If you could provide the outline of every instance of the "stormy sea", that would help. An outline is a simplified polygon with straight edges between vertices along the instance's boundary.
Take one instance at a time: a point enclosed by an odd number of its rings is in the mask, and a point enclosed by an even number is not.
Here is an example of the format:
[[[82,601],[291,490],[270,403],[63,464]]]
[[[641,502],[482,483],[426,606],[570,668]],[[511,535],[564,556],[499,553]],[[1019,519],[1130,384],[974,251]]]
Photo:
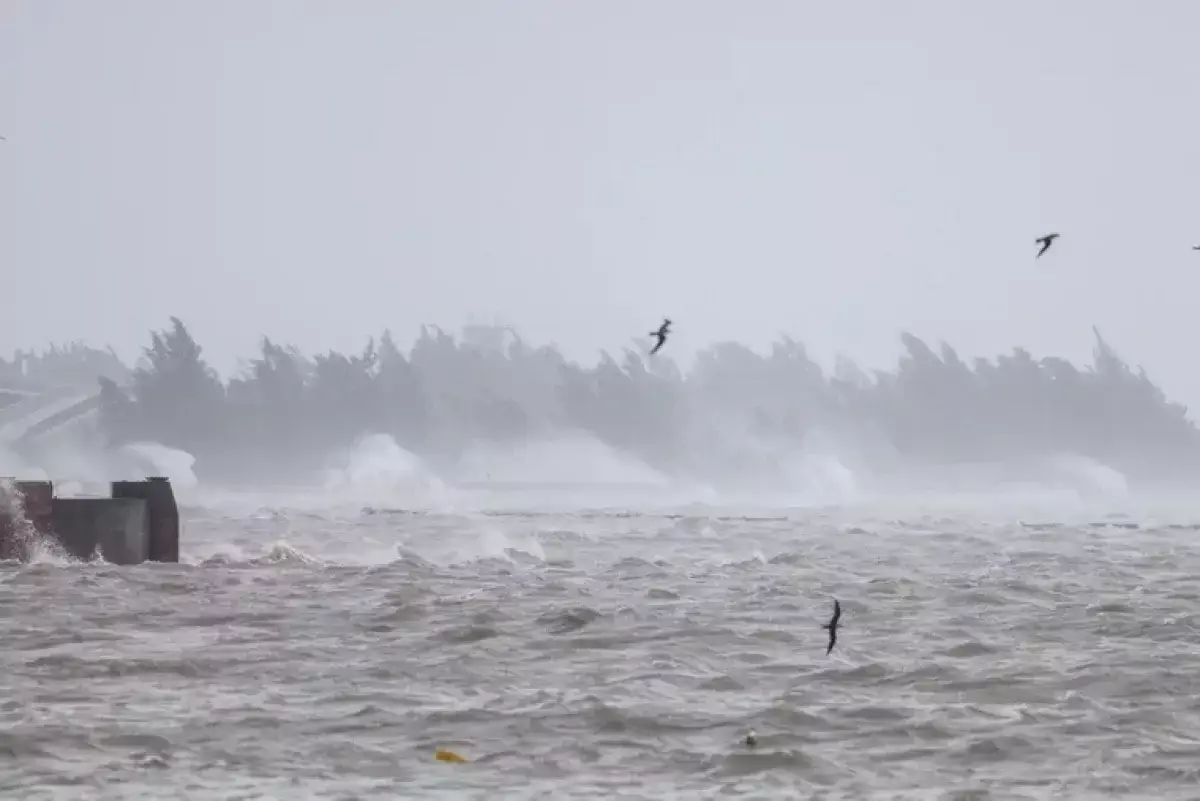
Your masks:
[[[990,368],[917,352],[894,376],[841,385],[805,371],[828,389],[795,396],[746,380],[704,380],[605,365],[561,378],[569,420],[538,400],[538,370],[505,384],[500,369],[487,374],[513,401],[476,412],[444,398],[464,373],[430,366],[479,356],[432,340],[441,355],[403,357],[417,379],[387,382],[352,358],[289,374],[282,348],[265,354],[254,374],[214,389],[206,412],[196,380],[170,394],[196,348],[172,349],[163,337],[136,371],[103,380],[99,405],[67,397],[30,425],[32,402],[19,396],[0,417],[11,446],[2,474],[54,479],[59,495],[102,494],[115,473],[170,477],[182,510],[181,561],[127,566],[67,558],[52,540],[35,542],[24,559],[0,563],[0,791],[18,799],[330,799],[921,799],[1196,798],[1200,777],[1200,503],[1167,475],[1191,476],[1195,427],[1144,378],[1103,358],[1090,370],[1017,356]],[[402,399],[379,405],[336,387],[357,386],[352,367]],[[492,355],[505,369],[568,370],[542,354]],[[795,380],[796,349],[762,360],[758,372]],[[295,465],[322,465],[305,480],[260,481],[268,453],[276,480]],[[647,426],[646,384],[674,411]],[[827,655],[827,623],[836,598],[843,610],[836,645]],[[401,407],[422,420],[368,415]],[[803,397],[801,426],[784,413]],[[443,398],[440,405],[402,402],[404,397]],[[576,433],[555,440],[546,421]]]
[[[321,492],[263,494],[184,492],[182,563],[125,567],[69,561],[47,544],[28,562],[0,567],[4,639],[0,717],[0,784],[6,797],[29,799],[765,798],[896,799],[1194,798],[1200,763],[1200,657],[1196,646],[1200,561],[1195,544],[1200,508],[1136,509],[1104,483],[1101,496],[1077,492],[795,505],[625,487],[453,487],[379,467],[377,453]],[[827,657],[824,630],[834,597],[844,606],[838,645]],[[452,750],[466,762],[435,761],[435,749]]]

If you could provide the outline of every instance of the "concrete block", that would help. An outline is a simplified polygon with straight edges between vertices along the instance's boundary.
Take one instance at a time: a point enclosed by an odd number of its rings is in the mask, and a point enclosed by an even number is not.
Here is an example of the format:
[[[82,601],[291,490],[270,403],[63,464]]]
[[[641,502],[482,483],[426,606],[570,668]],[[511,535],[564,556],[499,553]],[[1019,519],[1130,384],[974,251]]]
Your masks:
[[[0,498],[0,559],[27,559],[29,546],[37,536],[52,537],[61,543],[64,550],[78,559],[91,559],[97,553],[112,564],[135,564],[145,561],[178,562],[180,530],[179,512],[169,480],[153,477],[145,481],[113,482],[111,498],[55,498],[51,482],[6,482],[0,489],[8,488],[12,497]]]
[[[179,556],[180,525],[178,507],[169,480],[161,477],[151,477],[144,481],[123,481],[113,482],[111,492],[113,498],[139,498],[147,501],[150,531],[149,549],[147,558],[152,561],[178,563]]]
[[[108,562],[121,565],[138,564],[148,559],[150,547],[150,528],[146,501],[134,498],[55,498],[54,503],[54,526],[56,537],[68,553],[79,559],[91,559],[97,553]]]

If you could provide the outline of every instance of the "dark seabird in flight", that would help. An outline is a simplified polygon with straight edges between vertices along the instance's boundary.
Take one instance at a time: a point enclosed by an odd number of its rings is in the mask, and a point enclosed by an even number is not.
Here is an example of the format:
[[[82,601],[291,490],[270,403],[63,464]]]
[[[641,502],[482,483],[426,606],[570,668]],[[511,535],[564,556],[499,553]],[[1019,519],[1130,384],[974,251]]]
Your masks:
[[[1057,233],[1051,233],[1036,240],[1035,243],[1043,245],[1035,258],[1039,258],[1050,247],[1053,242],[1060,235]]]
[[[823,624],[821,627],[829,631],[829,640],[826,653],[827,655],[831,652],[835,645],[837,640],[837,630],[841,614],[840,603],[834,598],[834,609],[832,617],[828,624]]]
[[[650,336],[657,337],[657,342],[649,355],[654,355],[662,348],[665,343],[668,332],[672,321],[669,319],[664,319],[662,326],[656,331],[649,332]]]

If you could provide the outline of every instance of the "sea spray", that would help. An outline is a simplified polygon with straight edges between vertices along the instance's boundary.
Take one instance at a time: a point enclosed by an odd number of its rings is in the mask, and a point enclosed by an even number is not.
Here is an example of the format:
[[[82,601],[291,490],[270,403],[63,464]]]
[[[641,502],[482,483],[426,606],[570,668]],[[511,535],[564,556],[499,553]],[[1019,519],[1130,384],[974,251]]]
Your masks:
[[[25,560],[27,556],[29,540],[35,532],[25,513],[23,496],[12,479],[0,479],[0,559],[10,560],[15,559]]]
[[[157,442],[146,441],[127,444],[121,447],[120,452],[123,457],[135,463],[136,470],[141,475],[130,475],[130,479],[141,479],[151,474],[168,478],[176,490],[185,489],[195,489],[199,483],[194,471],[195,457],[186,451],[169,447]]]
[[[40,561],[43,556],[58,562],[66,556],[58,543],[40,533],[29,518],[27,513],[24,494],[13,479],[4,478],[0,480],[0,560],[18,560],[22,562]]]
[[[340,456],[340,464],[325,471],[323,487],[326,493],[347,502],[363,503],[386,508],[391,506],[424,505],[442,498],[446,489],[444,483],[429,471],[418,457],[398,445],[391,435],[371,434],[358,439],[352,448]]]
[[[574,431],[520,442],[503,444],[475,444],[463,454],[455,468],[453,478],[467,483],[489,483],[544,486],[559,485],[666,487],[669,483],[667,477],[637,457],[619,451],[586,432]]]
[[[1124,474],[1099,460],[1078,454],[1061,454],[1048,460],[1053,477],[1076,492],[1082,499],[1093,500],[1102,499],[1110,501],[1121,501],[1126,499],[1129,493],[1128,481]]]

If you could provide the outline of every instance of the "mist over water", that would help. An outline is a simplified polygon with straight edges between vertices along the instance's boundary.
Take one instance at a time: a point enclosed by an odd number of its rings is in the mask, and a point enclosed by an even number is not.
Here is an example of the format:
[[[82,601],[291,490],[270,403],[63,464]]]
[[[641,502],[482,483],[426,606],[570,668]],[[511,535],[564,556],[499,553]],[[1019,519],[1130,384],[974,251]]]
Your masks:
[[[1145,377],[1128,369],[1098,336],[1095,366],[1081,370],[1054,358],[1036,361],[1022,352],[968,368],[947,347],[940,358],[912,336],[903,338],[910,353],[893,373],[868,378],[843,356],[830,377],[790,339],[765,358],[733,344],[714,346],[685,376],[668,358],[654,362],[628,352],[621,368],[606,356],[593,368],[569,364],[548,349],[532,349],[506,329],[470,328],[461,341],[428,329],[406,355],[386,336],[357,357],[328,354],[310,362],[295,350],[264,340],[263,354],[243,375],[220,384],[179,320],[157,334],[144,362],[130,371],[83,348],[24,356],[20,376],[34,388],[42,360],[83,390],[100,362],[101,406],[0,448],[0,474],[55,480],[59,494],[106,494],[109,480],[167,476],[184,504],[249,512],[262,508],[329,510],[399,509],[470,514],[590,510],[699,513],[842,509],[868,515],[994,512],[1012,519],[1087,519],[1097,515],[1186,514],[1195,505],[1186,484],[1200,449],[1195,427]],[[9,430],[46,428],[35,413],[9,417]],[[1000,404],[1006,398],[1038,398],[1044,408]],[[1060,428],[1047,428],[1045,418],[1061,413]]]
[[[528,345],[509,327],[469,326],[459,338],[427,327],[406,352],[386,333],[357,354],[327,353],[311,358],[265,337],[260,355],[227,381],[216,375],[181,320],[154,334],[142,362],[131,370],[82,346],[22,357],[7,379],[13,389],[46,393],[46,378],[69,381],[43,415],[32,398],[0,409],[8,438],[0,451],[0,466],[10,471],[92,483],[159,472],[172,478],[179,489],[259,491],[301,488],[318,496],[402,495],[415,504],[438,501],[467,487],[620,492],[674,503],[682,496],[754,499],[784,505],[854,504],[881,498],[971,494],[1058,493],[1096,500],[1185,491],[1200,474],[1200,435],[1182,406],[1167,399],[1143,372],[1130,369],[1097,331],[1094,364],[1080,368],[1054,356],[1036,359],[1025,350],[968,365],[946,344],[939,354],[911,334],[901,338],[907,352],[893,371],[868,375],[843,355],[829,373],[798,343],[784,337],[765,356],[733,343],[714,344],[683,372],[668,351],[650,358],[640,342],[618,361],[606,353],[592,366],[568,362],[552,348]],[[77,395],[91,392],[96,402],[80,405]],[[61,407],[82,410],[62,420]]]

